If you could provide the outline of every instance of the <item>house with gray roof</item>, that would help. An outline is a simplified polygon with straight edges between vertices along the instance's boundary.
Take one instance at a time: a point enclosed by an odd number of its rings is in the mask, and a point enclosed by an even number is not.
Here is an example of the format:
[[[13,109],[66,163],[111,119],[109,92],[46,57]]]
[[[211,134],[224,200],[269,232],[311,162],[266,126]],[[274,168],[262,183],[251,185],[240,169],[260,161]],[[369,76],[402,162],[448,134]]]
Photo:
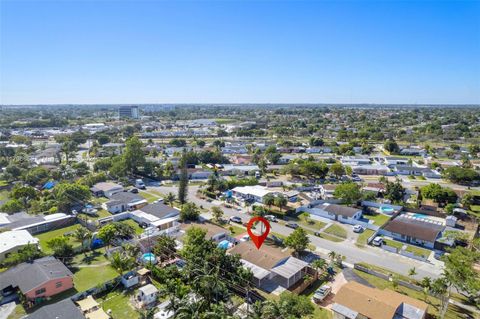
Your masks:
[[[74,303],[71,299],[68,298],[63,300],[56,303],[44,306],[27,316],[25,319],[44,319],[48,318],[63,319],[86,319],[82,312]]]

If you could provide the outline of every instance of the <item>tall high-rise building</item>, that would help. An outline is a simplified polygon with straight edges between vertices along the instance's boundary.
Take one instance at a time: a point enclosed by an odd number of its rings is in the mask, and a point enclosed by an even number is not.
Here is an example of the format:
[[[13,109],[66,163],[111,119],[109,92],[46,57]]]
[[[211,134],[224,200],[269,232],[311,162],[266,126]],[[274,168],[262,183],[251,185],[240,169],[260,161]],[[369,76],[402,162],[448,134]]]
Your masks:
[[[139,117],[139,110],[138,106],[120,106],[118,110],[119,119],[120,118],[129,118],[138,119]]]

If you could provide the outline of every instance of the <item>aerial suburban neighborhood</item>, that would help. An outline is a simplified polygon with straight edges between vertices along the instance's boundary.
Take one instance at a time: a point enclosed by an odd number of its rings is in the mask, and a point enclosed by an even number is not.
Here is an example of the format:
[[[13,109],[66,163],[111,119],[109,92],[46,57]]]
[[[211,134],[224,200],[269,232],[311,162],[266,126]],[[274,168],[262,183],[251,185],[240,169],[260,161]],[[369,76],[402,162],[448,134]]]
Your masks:
[[[68,106],[3,106],[0,122],[0,308],[1,318],[129,318],[196,318],[195,308],[213,312],[220,318],[479,318],[480,287],[479,258],[480,178],[480,114],[476,107],[379,107],[315,106],[108,105],[76,107],[73,112]],[[247,232],[247,222],[256,215],[268,219],[271,229],[262,248],[256,248]]]

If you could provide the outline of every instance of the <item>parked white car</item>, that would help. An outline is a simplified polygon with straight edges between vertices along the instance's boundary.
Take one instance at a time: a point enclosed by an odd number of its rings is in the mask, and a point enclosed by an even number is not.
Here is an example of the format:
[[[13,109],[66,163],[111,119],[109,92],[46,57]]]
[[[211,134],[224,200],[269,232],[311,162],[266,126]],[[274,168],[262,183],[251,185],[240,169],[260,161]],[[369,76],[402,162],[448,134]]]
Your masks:
[[[327,285],[323,285],[314,293],[313,297],[312,297],[314,302],[319,303],[323,301],[331,292],[331,287]]]
[[[265,218],[266,219],[271,222],[277,222],[277,218],[273,215],[266,215]]]
[[[356,225],[354,226],[353,227],[353,231],[356,233],[360,233],[364,231],[366,229],[362,226],[360,225]]]
[[[383,242],[384,242],[383,237],[379,236],[378,236],[374,238],[372,242],[373,245],[376,246],[382,246]]]

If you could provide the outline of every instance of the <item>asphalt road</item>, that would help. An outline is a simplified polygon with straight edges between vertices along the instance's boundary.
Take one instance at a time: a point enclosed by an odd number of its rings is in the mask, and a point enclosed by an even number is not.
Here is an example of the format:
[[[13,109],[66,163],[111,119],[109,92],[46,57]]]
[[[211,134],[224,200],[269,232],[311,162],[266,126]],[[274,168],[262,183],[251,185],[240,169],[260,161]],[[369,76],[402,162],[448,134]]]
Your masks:
[[[379,248],[368,246],[360,248],[355,245],[354,239],[348,239],[342,242],[333,242],[325,239],[310,235],[311,243],[316,246],[318,253],[326,258],[331,250],[346,257],[345,262],[351,264],[359,262],[363,262],[385,268],[397,273],[408,275],[408,271],[414,266],[417,273],[416,278],[420,279],[427,276],[433,278],[439,277],[442,271],[440,262],[433,264],[419,261],[383,250]],[[208,210],[214,206],[219,206],[219,202],[210,202],[200,199],[196,195],[199,186],[193,185],[189,185],[188,192],[188,200]],[[222,207],[225,217],[239,216],[246,223],[251,217],[244,211],[241,212],[234,209]],[[290,234],[293,230],[277,223],[271,223],[271,227],[272,231],[286,236]],[[149,187],[149,189],[154,189],[164,194],[171,192],[177,194],[177,186],[160,186],[158,187]],[[209,219],[209,214],[207,213],[202,215]]]

